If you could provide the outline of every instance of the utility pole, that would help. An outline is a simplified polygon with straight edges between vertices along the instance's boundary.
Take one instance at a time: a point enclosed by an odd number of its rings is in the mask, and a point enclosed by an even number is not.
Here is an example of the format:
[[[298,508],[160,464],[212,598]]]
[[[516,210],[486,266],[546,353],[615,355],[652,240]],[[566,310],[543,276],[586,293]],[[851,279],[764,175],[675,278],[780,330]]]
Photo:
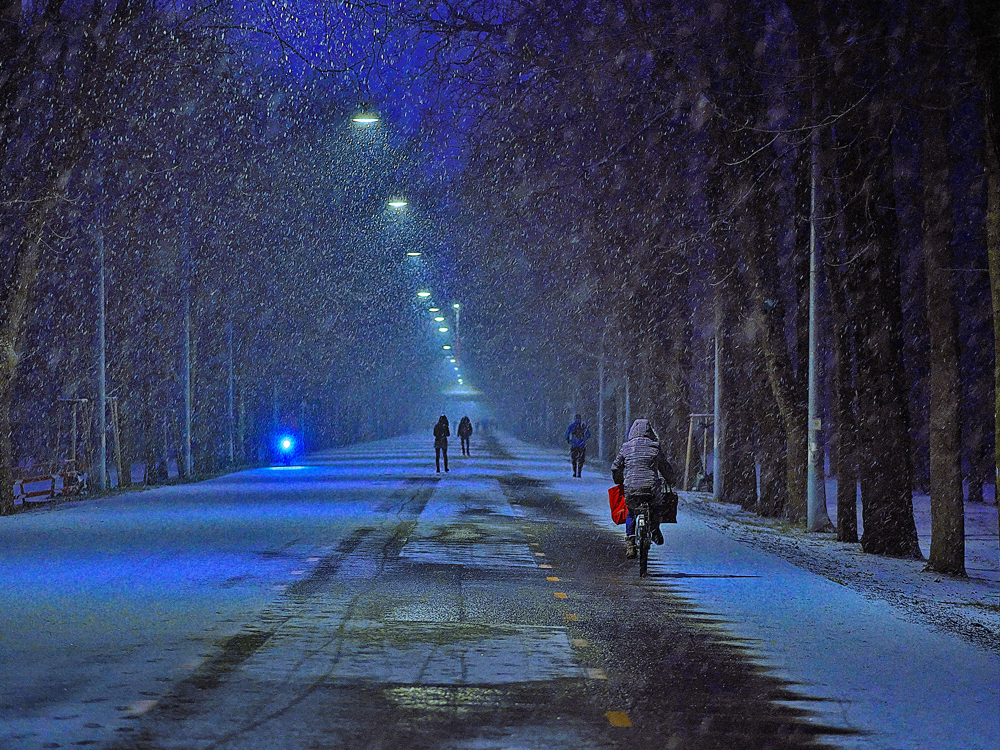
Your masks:
[[[184,332],[182,382],[184,400],[183,443],[184,458],[183,477],[189,479],[192,475],[192,422],[191,333],[191,260],[189,226],[189,218],[185,210],[185,222],[183,238],[184,312]]]
[[[724,477],[723,452],[723,432],[724,428],[722,410],[721,347],[722,332],[720,323],[724,320],[722,314],[717,310],[716,317],[717,323],[715,335],[714,398],[713,465],[713,500],[718,502],[723,500],[723,481]]]
[[[459,303],[453,303],[452,307],[454,311],[455,317],[454,353],[455,355],[456,363],[460,368],[463,367],[460,352],[460,311],[461,307]]]
[[[598,414],[598,458],[603,459],[605,455],[604,430],[604,411],[605,389],[605,334],[602,332],[599,366],[599,391]]]
[[[103,210],[98,209],[98,228],[96,239],[98,254],[98,342],[97,385],[98,394],[97,401],[99,438],[95,463],[97,488],[102,492],[108,489],[107,473],[107,444],[106,440],[107,426],[106,413],[107,409],[106,392],[106,323],[105,250],[103,230]],[[103,198],[103,192],[99,200]]]
[[[819,301],[820,267],[818,229],[817,197],[819,178],[819,129],[814,127],[811,139],[811,175],[809,329],[808,377],[808,449],[807,472],[807,531],[814,532],[830,531],[834,528],[827,511],[825,484],[825,452],[823,444],[819,344]]]
[[[228,381],[227,404],[227,421],[228,455],[230,467],[235,463],[235,435],[234,402],[235,383],[234,368],[234,321],[231,313],[227,332],[228,356]]]
[[[625,427],[624,433],[626,440],[632,423],[631,416],[630,389],[630,379],[628,370],[626,369],[624,374],[625,378],[624,403]]]

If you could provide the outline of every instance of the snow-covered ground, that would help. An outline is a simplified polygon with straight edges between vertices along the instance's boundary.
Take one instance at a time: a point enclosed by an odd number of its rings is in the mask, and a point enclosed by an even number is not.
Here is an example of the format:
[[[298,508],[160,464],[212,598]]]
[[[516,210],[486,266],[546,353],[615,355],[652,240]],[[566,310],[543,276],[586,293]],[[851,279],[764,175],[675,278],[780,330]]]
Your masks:
[[[735,505],[713,502],[708,494],[691,492],[684,495],[683,505],[712,527],[741,542],[783,558],[787,561],[859,592],[867,598],[884,600],[917,621],[951,632],[994,651],[1000,651],[1000,553],[996,506],[966,502],[966,562],[968,577],[963,579],[926,571],[926,560],[904,560],[864,554],[859,544],[837,542],[834,534],[809,533],[786,522],[762,518]],[[914,497],[914,512],[921,549],[926,557],[930,544],[930,504],[927,495]],[[835,491],[827,495],[830,517],[836,518]]]

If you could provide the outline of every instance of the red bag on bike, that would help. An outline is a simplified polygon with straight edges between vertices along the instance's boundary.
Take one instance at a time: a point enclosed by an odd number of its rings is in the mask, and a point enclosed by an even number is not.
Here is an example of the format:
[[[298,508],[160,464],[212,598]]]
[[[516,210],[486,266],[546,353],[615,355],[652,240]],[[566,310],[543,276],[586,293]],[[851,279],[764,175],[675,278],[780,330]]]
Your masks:
[[[612,520],[619,525],[625,523],[628,511],[625,500],[625,493],[622,485],[616,485],[608,489],[610,507]]]

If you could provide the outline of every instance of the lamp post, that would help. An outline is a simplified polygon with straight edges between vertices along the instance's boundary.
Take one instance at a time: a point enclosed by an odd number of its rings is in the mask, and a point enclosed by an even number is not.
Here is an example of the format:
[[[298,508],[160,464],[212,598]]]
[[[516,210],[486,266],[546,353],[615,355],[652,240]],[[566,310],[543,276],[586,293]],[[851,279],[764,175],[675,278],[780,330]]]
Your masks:
[[[103,491],[108,488],[107,473],[107,442],[106,437],[107,427],[106,412],[107,408],[106,389],[106,332],[105,248],[102,222],[96,237],[99,261],[98,294],[98,391],[97,401],[99,442],[98,440],[96,463],[96,483],[99,490]]]
[[[818,218],[817,197],[819,178],[819,128],[813,130],[811,144],[810,258],[808,379],[808,423],[807,427],[808,443],[807,466],[807,532],[821,532],[833,530],[833,525],[828,515],[825,488],[825,453],[822,439],[821,396],[819,341],[819,287],[821,267],[820,244],[817,228]]]
[[[452,305],[455,312],[455,329],[454,340],[456,361],[461,362],[460,353],[460,342],[459,338],[460,330],[459,323],[460,325],[460,315],[461,305],[457,302]]]

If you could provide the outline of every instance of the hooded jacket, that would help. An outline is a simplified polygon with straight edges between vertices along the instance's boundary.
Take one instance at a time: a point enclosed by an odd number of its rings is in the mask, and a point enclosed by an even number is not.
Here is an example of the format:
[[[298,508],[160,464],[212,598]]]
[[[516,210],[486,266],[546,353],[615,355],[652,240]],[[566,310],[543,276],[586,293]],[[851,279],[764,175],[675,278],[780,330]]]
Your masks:
[[[669,485],[674,484],[674,469],[662,451],[652,428],[647,419],[636,419],[629,430],[628,439],[622,446],[612,465],[612,477],[616,484],[623,484],[626,496],[637,494],[660,494],[661,488],[660,476]]]
[[[435,446],[438,447],[447,446],[447,439],[450,435],[449,423],[446,416],[442,415],[439,420],[435,425],[433,429],[433,433],[435,440]]]

